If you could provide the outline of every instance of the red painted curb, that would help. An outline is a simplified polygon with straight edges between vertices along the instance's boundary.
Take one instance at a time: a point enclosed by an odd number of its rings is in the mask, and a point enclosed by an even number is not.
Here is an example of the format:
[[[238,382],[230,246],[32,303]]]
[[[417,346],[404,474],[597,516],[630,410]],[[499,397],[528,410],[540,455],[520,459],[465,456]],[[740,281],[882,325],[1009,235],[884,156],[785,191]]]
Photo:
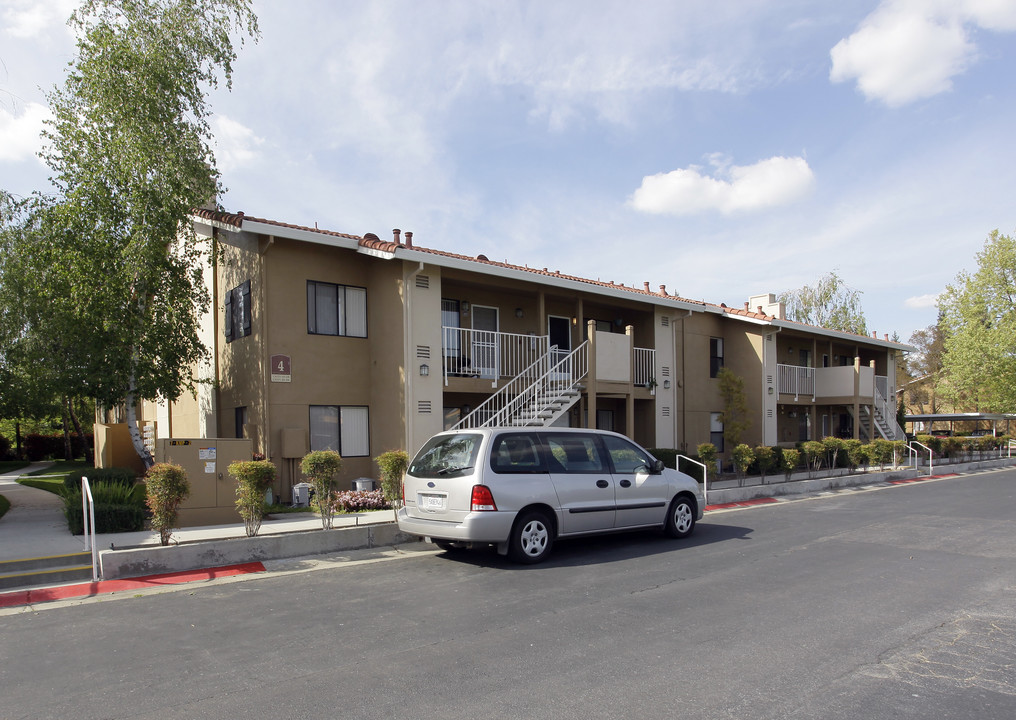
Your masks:
[[[55,587],[30,589],[0,593],[0,608],[12,607],[79,597],[87,597],[120,591],[151,588],[266,571],[261,561],[220,567],[147,576],[117,580],[101,581]]]
[[[707,505],[705,509],[707,511],[744,507],[749,507],[759,505],[770,504],[780,502],[775,498],[757,498],[757,499],[713,505]]]
[[[954,477],[958,477],[958,473],[947,473],[947,474],[928,476],[923,476],[914,478],[888,481],[888,484],[898,485],[925,481],[935,479]]]

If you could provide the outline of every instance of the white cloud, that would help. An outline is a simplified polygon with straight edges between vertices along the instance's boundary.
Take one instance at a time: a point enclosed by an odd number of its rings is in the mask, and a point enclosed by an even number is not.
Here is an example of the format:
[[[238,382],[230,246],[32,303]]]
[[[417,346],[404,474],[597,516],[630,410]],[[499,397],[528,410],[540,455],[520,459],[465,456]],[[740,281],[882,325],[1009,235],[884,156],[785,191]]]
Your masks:
[[[19,115],[13,114],[0,105],[0,137],[4,138],[0,145],[0,162],[19,162],[34,156],[42,149],[41,133],[43,129],[45,120],[52,116],[47,106],[31,102],[24,105],[24,111]]]
[[[858,88],[869,99],[880,100],[892,108],[950,90],[953,78],[961,74],[976,60],[977,48],[970,36],[971,26],[998,31],[1016,30],[1016,3],[1008,0],[883,0],[882,4],[864,20],[853,34],[837,43],[830,52],[832,63],[829,79],[834,83],[856,80]]]
[[[904,302],[905,307],[913,309],[921,309],[935,307],[937,306],[939,298],[939,294],[924,294],[926,295],[915,296],[907,298]]]
[[[749,166],[727,166],[714,155],[709,158],[720,178],[703,175],[701,167],[695,166],[644,177],[641,185],[630,198],[630,205],[637,210],[648,213],[684,215],[715,210],[725,213],[756,210],[789,204],[801,198],[808,193],[814,184],[814,174],[803,157],[773,157]]]
[[[66,20],[77,3],[72,0],[49,0],[43,3],[36,0],[3,0],[0,4],[0,17],[4,34],[19,38],[34,38],[45,34],[52,28]]]
[[[215,153],[217,162],[223,171],[233,170],[253,163],[259,156],[256,148],[264,143],[264,139],[256,135],[253,131],[242,124],[224,115],[217,115],[212,122],[212,127],[215,140]]]

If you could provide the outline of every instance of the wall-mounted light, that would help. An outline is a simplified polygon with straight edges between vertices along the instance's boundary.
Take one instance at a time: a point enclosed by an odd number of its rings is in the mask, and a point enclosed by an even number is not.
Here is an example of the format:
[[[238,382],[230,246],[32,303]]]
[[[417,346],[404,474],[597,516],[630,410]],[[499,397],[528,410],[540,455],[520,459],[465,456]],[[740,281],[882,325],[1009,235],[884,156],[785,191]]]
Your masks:
[[[663,385],[664,389],[670,389],[671,385],[671,381],[669,379],[665,379]]]
[[[619,317],[617,317],[614,321],[614,325],[618,327],[620,327],[624,324],[623,318]]]
[[[773,395],[774,394],[774,390],[773,387],[769,387],[768,389],[768,393],[769,395]]]
[[[467,301],[462,301],[460,306],[462,314],[463,313],[468,313],[470,310],[470,303]]]
[[[429,376],[429,365],[425,364],[420,364],[419,371],[421,376]]]
[[[572,320],[572,325],[575,326],[577,325],[578,319],[578,318],[574,316],[570,319]]]
[[[524,312],[522,308],[516,308],[515,311],[515,316],[520,319],[524,317]]]

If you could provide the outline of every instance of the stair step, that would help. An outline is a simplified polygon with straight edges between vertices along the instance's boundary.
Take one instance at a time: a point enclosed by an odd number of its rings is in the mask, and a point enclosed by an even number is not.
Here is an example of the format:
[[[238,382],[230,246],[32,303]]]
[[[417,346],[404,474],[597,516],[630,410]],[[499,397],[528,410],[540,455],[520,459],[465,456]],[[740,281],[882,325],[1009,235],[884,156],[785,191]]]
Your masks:
[[[92,565],[87,565],[57,567],[40,570],[0,574],[0,590],[24,587],[54,585],[78,581],[92,581]]]
[[[49,568],[82,565],[91,562],[91,551],[84,551],[75,553],[0,561],[0,575],[20,573],[37,570],[44,570]]]

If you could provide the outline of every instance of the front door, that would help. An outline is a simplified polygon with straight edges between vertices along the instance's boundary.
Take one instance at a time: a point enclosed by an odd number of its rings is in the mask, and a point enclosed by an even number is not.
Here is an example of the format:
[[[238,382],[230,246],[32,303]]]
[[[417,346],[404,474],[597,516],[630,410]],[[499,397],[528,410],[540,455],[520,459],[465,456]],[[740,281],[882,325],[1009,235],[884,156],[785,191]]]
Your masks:
[[[481,377],[491,379],[499,377],[499,349],[498,345],[499,313],[498,308],[494,307],[472,305],[472,370]]]

